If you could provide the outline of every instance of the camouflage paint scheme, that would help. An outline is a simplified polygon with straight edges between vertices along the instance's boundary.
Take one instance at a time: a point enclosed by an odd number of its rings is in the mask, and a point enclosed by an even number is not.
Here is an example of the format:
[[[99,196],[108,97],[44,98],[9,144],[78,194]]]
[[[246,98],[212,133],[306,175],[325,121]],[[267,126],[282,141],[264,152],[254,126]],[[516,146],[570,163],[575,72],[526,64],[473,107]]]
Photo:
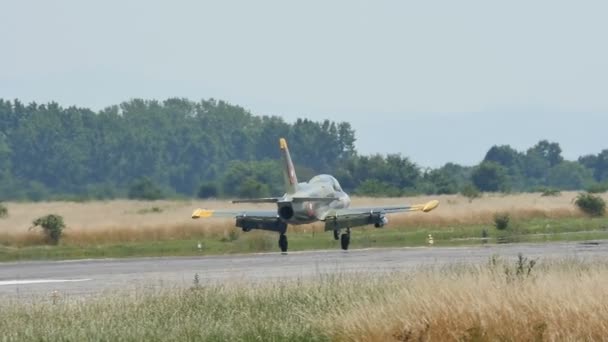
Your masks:
[[[381,228],[388,222],[386,214],[401,212],[416,211],[429,212],[438,206],[438,201],[431,201],[425,204],[361,208],[350,208],[351,199],[342,189],[339,183],[333,176],[325,174],[317,175],[307,182],[299,183],[291,158],[286,140],[281,137],[279,145],[283,160],[283,173],[286,193],[280,197],[236,200],[232,203],[273,203],[277,206],[276,210],[261,211],[231,210],[220,211],[203,209],[196,209],[192,215],[192,219],[215,217],[232,217],[236,219],[236,226],[248,231],[255,229],[274,231],[281,234],[280,245],[283,238],[285,242],[285,248],[281,247],[282,251],[286,251],[286,239],[285,235],[288,225],[306,224],[318,221],[325,221],[325,231],[334,231],[334,236],[337,240],[341,229],[346,229],[348,236],[342,238],[342,249],[347,249],[350,236],[350,228],[369,225]]]

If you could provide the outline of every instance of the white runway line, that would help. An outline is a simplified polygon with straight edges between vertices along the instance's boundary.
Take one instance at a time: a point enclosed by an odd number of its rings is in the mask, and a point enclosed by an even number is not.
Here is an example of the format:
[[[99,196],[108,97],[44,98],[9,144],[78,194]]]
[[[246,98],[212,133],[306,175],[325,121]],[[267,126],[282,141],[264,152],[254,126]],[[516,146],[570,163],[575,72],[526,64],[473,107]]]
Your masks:
[[[53,283],[77,282],[89,281],[93,279],[42,279],[20,280],[14,280],[0,281],[0,286],[13,285],[25,285],[30,284]]]

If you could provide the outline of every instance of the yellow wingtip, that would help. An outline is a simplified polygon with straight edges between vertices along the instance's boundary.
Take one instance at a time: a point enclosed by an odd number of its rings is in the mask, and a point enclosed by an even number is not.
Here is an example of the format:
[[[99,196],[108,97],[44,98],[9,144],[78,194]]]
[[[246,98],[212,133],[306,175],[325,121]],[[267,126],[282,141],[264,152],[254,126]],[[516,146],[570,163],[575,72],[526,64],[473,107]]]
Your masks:
[[[423,208],[422,209],[423,212],[429,212],[433,210],[439,206],[439,201],[437,200],[432,200],[425,204]]]
[[[280,149],[284,150],[287,149],[287,143],[285,138],[280,138],[279,142],[280,144]]]
[[[212,216],[214,212],[214,210],[202,209],[196,209],[192,214],[192,218],[194,219],[203,218],[207,218]]]
[[[439,203],[439,201],[435,200],[431,200],[433,201],[430,201],[425,204],[421,204],[413,205],[411,210],[414,211],[430,212],[431,211],[438,207]]]

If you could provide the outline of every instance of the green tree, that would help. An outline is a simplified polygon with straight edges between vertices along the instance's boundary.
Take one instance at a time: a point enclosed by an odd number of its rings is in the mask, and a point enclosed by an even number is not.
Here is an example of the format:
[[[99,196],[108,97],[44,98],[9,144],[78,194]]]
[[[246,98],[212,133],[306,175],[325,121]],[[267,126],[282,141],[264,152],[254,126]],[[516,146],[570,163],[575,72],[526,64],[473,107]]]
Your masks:
[[[561,155],[562,150],[559,144],[554,142],[550,142],[546,140],[541,140],[534,146],[528,150],[528,153],[537,155],[546,160],[550,167],[555,166],[563,161],[563,157]]]
[[[11,149],[9,145],[5,134],[0,131],[0,180],[4,179],[5,177],[9,177],[11,170]]]
[[[338,168],[333,174],[335,178],[339,181],[344,191],[349,192],[354,191],[354,190],[356,186],[355,179],[352,174],[351,171],[346,168]]]
[[[528,179],[528,183],[543,183],[544,185],[546,174],[550,167],[549,161],[545,159],[542,155],[537,152],[532,150],[528,150],[525,157],[524,162],[524,174]]]
[[[596,168],[597,160],[598,159],[596,155],[591,154],[589,155],[585,155],[578,158],[578,162],[589,169],[593,170]]]
[[[377,187],[377,189],[386,188],[388,192],[384,195],[392,196],[396,193],[400,193],[404,190],[411,190],[415,188],[421,177],[421,173],[419,167],[407,158],[397,154],[393,154],[385,156],[378,154],[370,156],[355,156],[350,158],[342,164],[340,170],[342,175],[350,175],[346,180],[347,188],[353,187],[359,189],[364,182],[372,180],[382,180],[381,182],[389,187]],[[370,185],[378,185],[372,181],[363,188],[368,190]]]
[[[547,186],[553,187],[565,190],[580,190],[585,188],[587,184],[589,184],[593,181],[592,172],[577,162],[565,161],[549,169],[547,177]]]
[[[503,145],[499,146],[495,145],[490,148],[486,154],[484,161],[494,162],[498,164],[503,166],[508,169],[519,169],[522,161],[523,157],[520,153],[508,145]]]
[[[254,198],[269,197],[270,193],[269,186],[258,181],[252,177],[247,177],[239,184],[238,189],[237,195],[241,198]]]
[[[504,185],[517,190],[528,190],[551,184],[567,189],[587,182],[587,173],[571,164],[563,165],[560,145],[543,139],[523,154],[506,145],[494,146],[488,150],[482,164],[475,167],[466,167],[449,163],[437,169],[421,172],[420,167],[401,154],[359,156],[354,145],[357,136],[349,123],[300,119],[290,124],[279,117],[258,117],[241,107],[213,99],[195,102],[180,98],[171,98],[163,101],[135,99],[94,112],[86,108],[62,107],[55,103],[42,104],[0,100],[0,199],[103,198],[128,195],[128,189],[144,177],[167,194],[175,192],[190,196],[197,193],[202,183],[217,183],[219,192],[229,196],[238,196],[246,179],[250,177],[258,183],[267,185],[271,194],[280,194],[283,190],[277,145],[278,137],[287,137],[300,180],[304,181],[317,173],[335,174],[346,190],[374,187],[389,195],[397,193],[452,193],[472,180],[474,170],[478,185],[485,190],[492,189],[505,190]],[[579,158],[579,164],[592,171],[594,180],[599,183],[608,181],[608,149],[598,154]],[[504,172],[495,170],[497,178],[483,176],[487,170],[486,163],[498,164]],[[387,187],[362,183],[376,179]]]
[[[423,179],[428,183],[432,184],[433,188],[432,192],[426,192],[432,194],[454,194],[458,192],[459,184],[455,178],[443,168],[439,168],[441,169],[430,170],[424,174]]]
[[[595,193],[593,194],[599,193],[603,193],[607,191],[608,191],[608,183],[594,183],[590,185],[584,189],[589,193]]]
[[[8,216],[8,210],[6,206],[4,204],[0,203],[0,218],[4,218]]]
[[[452,163],[447,163],[439,169],[441,173],[450,178],[450,180],[456,184],[458,189],[462,189],[466,185],[470,183],[471,175],[474,168],[472,167],[467,167]]]
[[[25,186],[25,197],[32,201],[38,202],[50,197],[51,191],[43,184],[39,182],[35,181],[29,181]]]
[[[253,161],[249,162],[237,161],[232,161],[228,166],[221,179],[222,189],[223,194],[227,196],[241,196],[250,197],[251,193],[260,192],[268,193],[264,197],[270,193],[276,195],[284,193],[282,173],[282,167],[278,160],[267,160],[263,161]],[[265,186],[257,190],[256,189],[257,184],[263,184]]]
[[[202,198],[205,199],[210,198],[214,198],[218,197],[219,194],[218,189],[216,184],[212,182],[208,182],[201,184],[198,190],[197,194],[198,198]]]
[[[355,191],[357,195],[362,196],[380,197],[384,196],[395,197],[400,196],[401,193],[399,189],[392,186],[388,183],[380,181],[376,179],[369,179],[364,181],[357,187]]]
[[[64,221],[62,216],[57,215],[53,214],[51,214],[38,218],[32,222],[32,226],[30,229],[37,227],[41,227],[48,240],[51,244],[58,244],[63,232],[65,225]]]
[[[500,146],[493,146],[486,154],[484,161],[487,162],[494,162],[504,167],[507,173],[507,182],[511,188],[519,189],[520,190],[525,188],[526,182],[523,175],[525,163],[525,156],[508,145],[504,145]]]
[[[504,230],[509,227],[510,218],[510,214],[506,212],[501,212],[503,213],[495,213],[493,217],[495,226],[498,230]]]
[[[149,200],[157,200],[163,198],[163,194],[161,190],[150,178],[146,177],[142,177],[134,182],[129,188],[128,196],[130,199]]]
[[[12,152],[5,134],[0,131],[0,200],[15,199],[20,187],[16,182],[12,174],[11,157]],[[2,108],[3,103],[0,99],[0,111]]]
[[[578,159],[579,163],[593,171],[593,176],[597,182],[601,182],[608,181],[608,149],[604,149],[597,155],[589,155],[583,156]]]
[[[24,105],[18,101],[0,101],[0,186],[1,198],[23,197],[31,182],[33,189],[45,189],[49,191],[33,191],[46,197],[67,193],[87,197],[95,185],[116,190],[103,192],[116,195],[142,177],[147,177],[160,188],[173,190],[186,195],[194,194],[203,181],[219,182],[232,160],[247,162],[278,158],[277,142],[279,137],[289,137],[298,170],[306,174],[315,174],[321,171],[332,172],[343,159],[354,156],[354,132],[348,123],[338,123],[327,120],[322,122],[303,120],[290,124],[277,117],[256,117],[241,107],[212,99],[193,102],[186,99],[173,98],[162,101],[135,99],[108,107],[96,113],[84,108],[63,108],[56,103]],[[256,174],[256,179],[270,186],[271,190],[276,190],[274,182]],[[19,175],[20,180],[8,176]]]
[[[486,192],[491,192],[504,191],[508,190],[507,177],[506,169],[502,166],[494,162],[483,162],[472,172],[472,183],[480,190]]]
[[[603,216],[606,211],[606,204],[602,197],[586,193],[581,193],[576,197],[574,202],[577,207],[585,213],[591,216]]]
[[[541,140],[534,146],[528,149],[523,161],[523,173],[528,178],[525,182],[526,185],[530,187],[535,187],[541,185],[546,185],[548,173],[551,168],[559,164],[563,161],[563,157],[561,155],[561,148],[559,144],[550,142],[546,140]]]
[[[466,184],[462,189],[460,194],[469,199],[469,203],[472,203],[473,199],[480,198],[482,195],[476,187],[472,184]]]

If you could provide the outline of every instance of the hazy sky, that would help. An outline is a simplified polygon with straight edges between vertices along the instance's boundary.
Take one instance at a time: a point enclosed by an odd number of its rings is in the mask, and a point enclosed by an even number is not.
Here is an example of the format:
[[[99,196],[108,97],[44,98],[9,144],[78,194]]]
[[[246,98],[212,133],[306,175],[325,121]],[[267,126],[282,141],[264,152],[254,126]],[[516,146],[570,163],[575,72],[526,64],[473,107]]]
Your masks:
[[[185,97],[195,100],[212,97],[243,106],[255,114],[280,115],[291,121],[298,117],[350,121],[357,131],[359,152],[402,153],[424,166],[438,166],[449,161],[467,164],[478,163],[492,144],[509,144],[522,150],[545,138],[559,142],[569,159],[608,148],[608,1],[298,1],[98,1],[22,1],[0,3],[0,98],[42,102],[54,100],[65,106],[76,105],[99,109],[134,97],[162,99],[169,97]]]

